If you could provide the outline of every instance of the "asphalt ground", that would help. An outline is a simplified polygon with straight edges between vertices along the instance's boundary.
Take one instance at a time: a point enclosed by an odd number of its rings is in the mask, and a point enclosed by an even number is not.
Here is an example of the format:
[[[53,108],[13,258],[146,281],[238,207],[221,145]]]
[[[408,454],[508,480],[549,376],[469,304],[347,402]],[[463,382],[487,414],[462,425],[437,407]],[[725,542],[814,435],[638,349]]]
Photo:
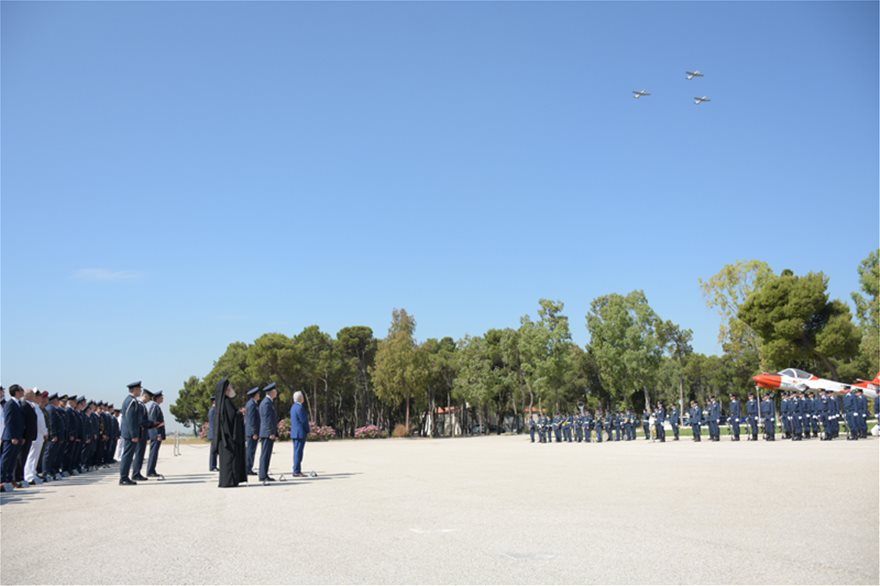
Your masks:
[[[668,442],[664,444],[643,440],[597,444],[530,444],[527,435],[459,439],[396,439],[308,443],[303,470],[316,470],[318,477],[219,490],[215,474],[207,472],[208,445],[182,445],[182,456],[172,457],[172,446],[164,445],[158,468],[167,479],[121,488],[115,468],[15,492],[0,499],[0,583],[5,584],[449,583],[878,584],[878,459],[879,440],[818,442]],[[292,444],[275,445],[271,469],[276,478],[291,468]]]

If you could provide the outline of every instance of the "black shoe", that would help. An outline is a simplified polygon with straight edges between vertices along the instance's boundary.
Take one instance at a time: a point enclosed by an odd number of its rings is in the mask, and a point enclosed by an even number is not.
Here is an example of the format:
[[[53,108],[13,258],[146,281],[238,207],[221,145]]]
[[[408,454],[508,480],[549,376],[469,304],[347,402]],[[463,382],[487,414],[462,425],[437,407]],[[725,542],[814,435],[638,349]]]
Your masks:
[[[248,476],[253,475],[257,475],[257,473],[251,470],[247,471],[247,473]]]
[[[157,477],[161,476],[159,474],[154,472],[153,473],[149,473],[148,471],[147,475],[148,479],[150,477]]]
[[[138,481],[146,481],[149,479],[140,474],[137,475],[133,476],[132,479]]]
[[[274,482],[277,480],[271,477],[272,476],[268,476],[264,479],[261,479],[265,482],[266,481],[270,482]]]
[[[123,478],[119,480],[119,485],[135,485],[138,483],[128,478]]]

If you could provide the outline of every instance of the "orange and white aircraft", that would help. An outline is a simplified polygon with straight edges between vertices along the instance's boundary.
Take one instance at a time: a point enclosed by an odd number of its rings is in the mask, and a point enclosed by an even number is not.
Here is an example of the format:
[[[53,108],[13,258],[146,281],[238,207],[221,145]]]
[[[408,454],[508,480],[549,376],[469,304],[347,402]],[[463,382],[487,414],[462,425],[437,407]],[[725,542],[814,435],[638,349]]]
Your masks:
[[[857,387],[862,389],[867,396],[875,398],[880,387],[880,374],[872,381],[861,381],[851,385],[821,378],[799,369],[788,368],[776,373],[762,373],[752,378],[758,386],[766,389],[792,391],[800,392],[810,390],[824,389],[836,392],[847,392],[850,387]]]

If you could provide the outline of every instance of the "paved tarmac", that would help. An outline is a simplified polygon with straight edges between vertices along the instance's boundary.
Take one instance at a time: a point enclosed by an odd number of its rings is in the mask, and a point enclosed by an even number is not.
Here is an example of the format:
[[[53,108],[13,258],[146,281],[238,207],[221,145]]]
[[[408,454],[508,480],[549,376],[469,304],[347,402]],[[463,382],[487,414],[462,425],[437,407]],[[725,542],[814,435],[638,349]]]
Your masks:
[[[0,498],[0,580],[1,584],[455,583],[671,583],[878,584],[878,440],[819,442],[666,442],[531,445],[526,436],[431,440],[417,439],[346,441],[306,444],[304,469],[318,471],[318,478],[226,489],[216,488],[216,475],[207,472],[208,445],[183,445],[180,457],[173,457],[170,444],[163,447],[159,467],[168,480],[144,482],[135,487],[118,487],[116,468],[30,489]],[[276,478],[290,469],[292,445],[284,442],[275,446],[271,470]]]

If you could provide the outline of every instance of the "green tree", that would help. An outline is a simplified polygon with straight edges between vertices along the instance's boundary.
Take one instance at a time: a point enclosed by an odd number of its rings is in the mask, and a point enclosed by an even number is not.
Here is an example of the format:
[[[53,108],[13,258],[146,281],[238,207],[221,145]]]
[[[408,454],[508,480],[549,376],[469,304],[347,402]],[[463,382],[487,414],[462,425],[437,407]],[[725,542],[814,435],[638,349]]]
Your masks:
[[[761,354],[768,366],[775,370],[791,366],[838,378],[838,364],[856,355],[860,340],[859,332],[852,322],[849,308],[839,300],[829,301],[827,293],[827,277],[821,273],[810,273],[800,278],[787,269],[781,275],[768,278],[761,287],[752,292],[740,308],[738,317],[759,335]]]
[[[170,407],[170,411],[177,421],[187,428],[192,428],[195,437],[199,436],[200,423],[205,420],[207,411],[205,407],[205,394],[202,382],[197,376],[191,376],[184,383],[183,388],[179,390],[178,398]],[[207,404],[210,406],[210,399]]]
[[[380,342],[376,355],[375,365],[371,372],[377,398],[388,406],[395,407],[405,403],[405,422],[407,433],[410,433],[410,412],[413,399],[423,387],[424,368],[421,362],[422,356],[418,353],[414,335],[416,324],[415,319],[407,313],[405,309],[394,309],[392,316],[392,321],[387,337]]]
[[[840,372],[845,381],[859,378],[871,380],[880,369],[880,296],[880,267],[877,262],[880,258],[880,251],[874,250],[860,264],[858,268],[861,292],[853,292],[852,297],[855,306],[861,332],[861,340],[857,356],[851,361],[841,366]]]

